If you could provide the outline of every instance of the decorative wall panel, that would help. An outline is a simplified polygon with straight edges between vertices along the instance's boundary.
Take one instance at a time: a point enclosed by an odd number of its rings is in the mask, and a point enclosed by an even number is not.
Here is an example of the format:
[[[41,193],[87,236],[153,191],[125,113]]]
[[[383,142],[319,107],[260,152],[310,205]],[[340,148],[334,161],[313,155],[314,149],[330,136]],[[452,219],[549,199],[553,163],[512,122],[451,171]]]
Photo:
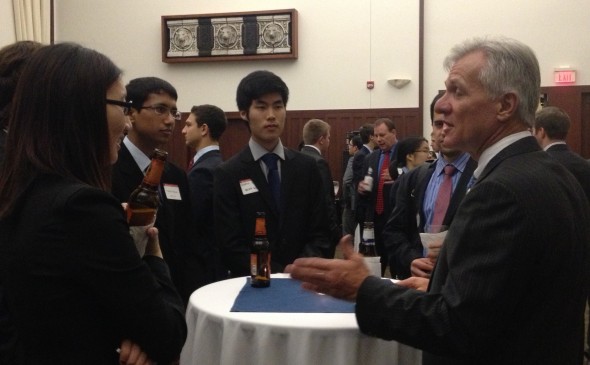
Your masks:
[[[184,62],[215,61],[269,59],[297,59],[297,13],[295,9],[283,10],[218,14],[162,16],[162,61],[167,63]]]

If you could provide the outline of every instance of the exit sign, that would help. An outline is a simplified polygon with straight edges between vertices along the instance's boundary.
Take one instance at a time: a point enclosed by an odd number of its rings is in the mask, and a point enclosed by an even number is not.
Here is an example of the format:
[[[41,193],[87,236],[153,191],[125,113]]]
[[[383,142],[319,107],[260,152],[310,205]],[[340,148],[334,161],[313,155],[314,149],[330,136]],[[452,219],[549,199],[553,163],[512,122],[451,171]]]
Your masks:
[[[554,73],[554,82],[557,83],[575,83],[576,79],[576,71],[574,70],[555,70]]]

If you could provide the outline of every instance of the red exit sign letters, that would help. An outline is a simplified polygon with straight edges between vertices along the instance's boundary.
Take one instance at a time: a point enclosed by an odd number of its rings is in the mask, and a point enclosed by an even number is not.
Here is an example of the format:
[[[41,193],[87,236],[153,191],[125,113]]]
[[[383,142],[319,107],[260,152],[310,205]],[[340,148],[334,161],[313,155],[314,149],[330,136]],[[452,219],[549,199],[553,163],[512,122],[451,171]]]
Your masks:
[[[557,83],[575,83],[576,79],[576,71],[574,70],[555,70],[554,73],[554,82]]]

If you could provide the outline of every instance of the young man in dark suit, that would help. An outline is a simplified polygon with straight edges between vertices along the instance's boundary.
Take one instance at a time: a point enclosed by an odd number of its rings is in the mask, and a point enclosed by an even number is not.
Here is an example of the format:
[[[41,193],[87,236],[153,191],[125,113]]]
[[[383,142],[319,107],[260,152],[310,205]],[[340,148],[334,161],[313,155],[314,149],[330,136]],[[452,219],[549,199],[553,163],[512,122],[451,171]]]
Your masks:
[[[283,272],[285,266],[299,257],[324,255],[330,246],[330,235],[321,177],[313,159],[283,146],[280,138],[285,126],[288,89],[282,79],[269,71],[255,71],[241,80],[237,90],[237,103],[241,118],[248,124],[251,134],[248,144],[243,150],[219,166],[215,173],[214,188],[214,218],[217,238],[226,264],[234,277],[250,275],[250,247],[253,241],[256,215],[259,211],[265,213],[267,232],[272,254],[272,272]]]
[[[465,195],[477,164],[468,154],[441,146],[439,158],[430,164],[424,164],[404,175],[400,178],[396,198],[396,204],[386,224],[383,235],[384,244],[389,255],[389,264],[392,276],[402,279],[412,276],[430,277],[434,264],[435,258],[423,257],[423,247],[419,234],[429,231],[428,227],[433,223],[436,199],[444,178],[444,167],[449,164],[453,165],[456,171],[452,178],[452,188],[448,206],[441,223],[445,228],[449,227],[460,203]],[[431,103],[431,119],[433,131],[432,136],[434,142],[440,145],[443,139],[442,134],[444,115],[434,112],[434,106],[436,102],[442,95],[438,94]]]
[[[364,178],[363,171],[363,166],[365,157],[374,151],[375,147],[374,134],[374,127],[373,123],[367,123],[360,127],[359,131],[359,135],[362,141],[362,146],[357,153],[353,156],[353,175],[352,182],[354,186],[355,192],[358,187],[358,183]]]
[[[182,131],[187,146],[193,148],[196,152],[189,165],[188,172],[188,179],[191,197],[194,225],[197,242],[194,252],[187,256],[184,260],[194,260],[195,264],[187,263],[187,268],[194,267],[200,262],[204,265],[205,275],[203,285],[228,278],[228,271],[223,264],[215,236],[213,214],[213,171],[223,162],[219,146],[219,141],[228,124],[224,111],[213,105],[193,106]]]
[[[126,87],[128,100],[132,101],[133,106],[130,111],[129,116],[132,127],[123,141],[118,159],[112,170],[112,193],[122,202],[127,202],[131,193],[142,181],[146,169],[150,163],[150,158],[155,148],[164,149],[170,138],[176,123],[182,117],[176,106],[177,93],[174,87],[164,80],[154,77],[143,77],[131,80]],[[187,179],[185,172],[170,162],[166,162],[159,188],[161,202],[154,225],[159,229],[159,238],[164,258],[168,264],[174,284],[186,303],[191,293],[185,288],[192,287],[187,283],[193,280],[202,280],[202,277],[186,277],[181,259],[185,251],[194,245],[194,238],[191,234],[191,219],[190,196]]]
[[[330,125],[322,120],[316,119],[311,119],[303,126],[303,137],[304,145],[301,149],[302,153],[311,157],[315,160],[322,179],[322,184],[324,191],[330,227],[331,237],[331,245],[330,250],[326,253],[326,257],[334,257],[336,246],[342,236],[341,230],[337,214],[333,181],[329,166],[323,155],[327,152],[330,145]]]
[[[547,106],[536,113],[533,134],[541,147],[550,155],[566,167],[577,179],[584,190],[590,201],[590,163],[579,155],[572,151],[565,142],[571,123],[569,116],[564,111],[557,107]]]
[[[396,284],[370,276],[361,256],[342,243],[347,260],[300,259],[287,269],[293,278],[305,281],[306,287],[320,292],[356,301],[356,316],[361,332],[389,340],[396,340],[423,349],[423,364],[512,364],[577,365],[583,362],[584,309],[590,277],[590,210],[582,189],[574,176],[541,149],[528,130],[532,126],[540,92],[540,74],[538,62],[532,50],[520,42],[504,38],[473,39],[453,48],[444,64],[449,71],[445,93],[434,109],[444,115],[443,146],[467,152],[479,163],[474,175],[477,180],[460,205],[444,241],[431,279],[412,277]]]
[[[587,197],[590,203],[590,161],[586,160],[571,150],[565,141],[567,137],[571,123],[569,116],[566,112],[557,107],[547,106],[536,113],[533,129],[533,133],[539,144],[545,151],[568,169],[576,178],[584,190]],[[590,361],[590,326],[588,326],[586,337],[586,352],[585,350],[586,361]],[[587,304],[590,304],[590,296]]]
[[[354,191],[356,203],[355,210],[355,218],[360,226],[361,231],[365,218],[365,213],[363,204],[359,206],[357,194],[358,185],[364,178],[366,173],[363,169],[365,158],[374,151],[375,147],[374,132],[374,125],[371,123],[367,123],[360,127],[359,134],[363,144],[359,150],[353,157],[352,168],[353,172],[352,183]]]

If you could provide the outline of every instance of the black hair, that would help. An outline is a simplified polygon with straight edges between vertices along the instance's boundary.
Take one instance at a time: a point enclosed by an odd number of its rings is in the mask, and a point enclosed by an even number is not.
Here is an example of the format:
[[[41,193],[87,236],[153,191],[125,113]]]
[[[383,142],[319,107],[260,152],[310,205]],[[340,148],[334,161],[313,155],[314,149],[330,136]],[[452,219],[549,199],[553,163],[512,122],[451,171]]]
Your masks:
[[[287,105],[289,94],[289,89],[283,80],[272,72],[261,70],[259,71],[255,71],[249,74],[241,80],[238,86],[236,94],[236,100],[239,111],[248,111],[253,101],[260,98],[265,95],[272,93],[279,93],[285,106]]]

